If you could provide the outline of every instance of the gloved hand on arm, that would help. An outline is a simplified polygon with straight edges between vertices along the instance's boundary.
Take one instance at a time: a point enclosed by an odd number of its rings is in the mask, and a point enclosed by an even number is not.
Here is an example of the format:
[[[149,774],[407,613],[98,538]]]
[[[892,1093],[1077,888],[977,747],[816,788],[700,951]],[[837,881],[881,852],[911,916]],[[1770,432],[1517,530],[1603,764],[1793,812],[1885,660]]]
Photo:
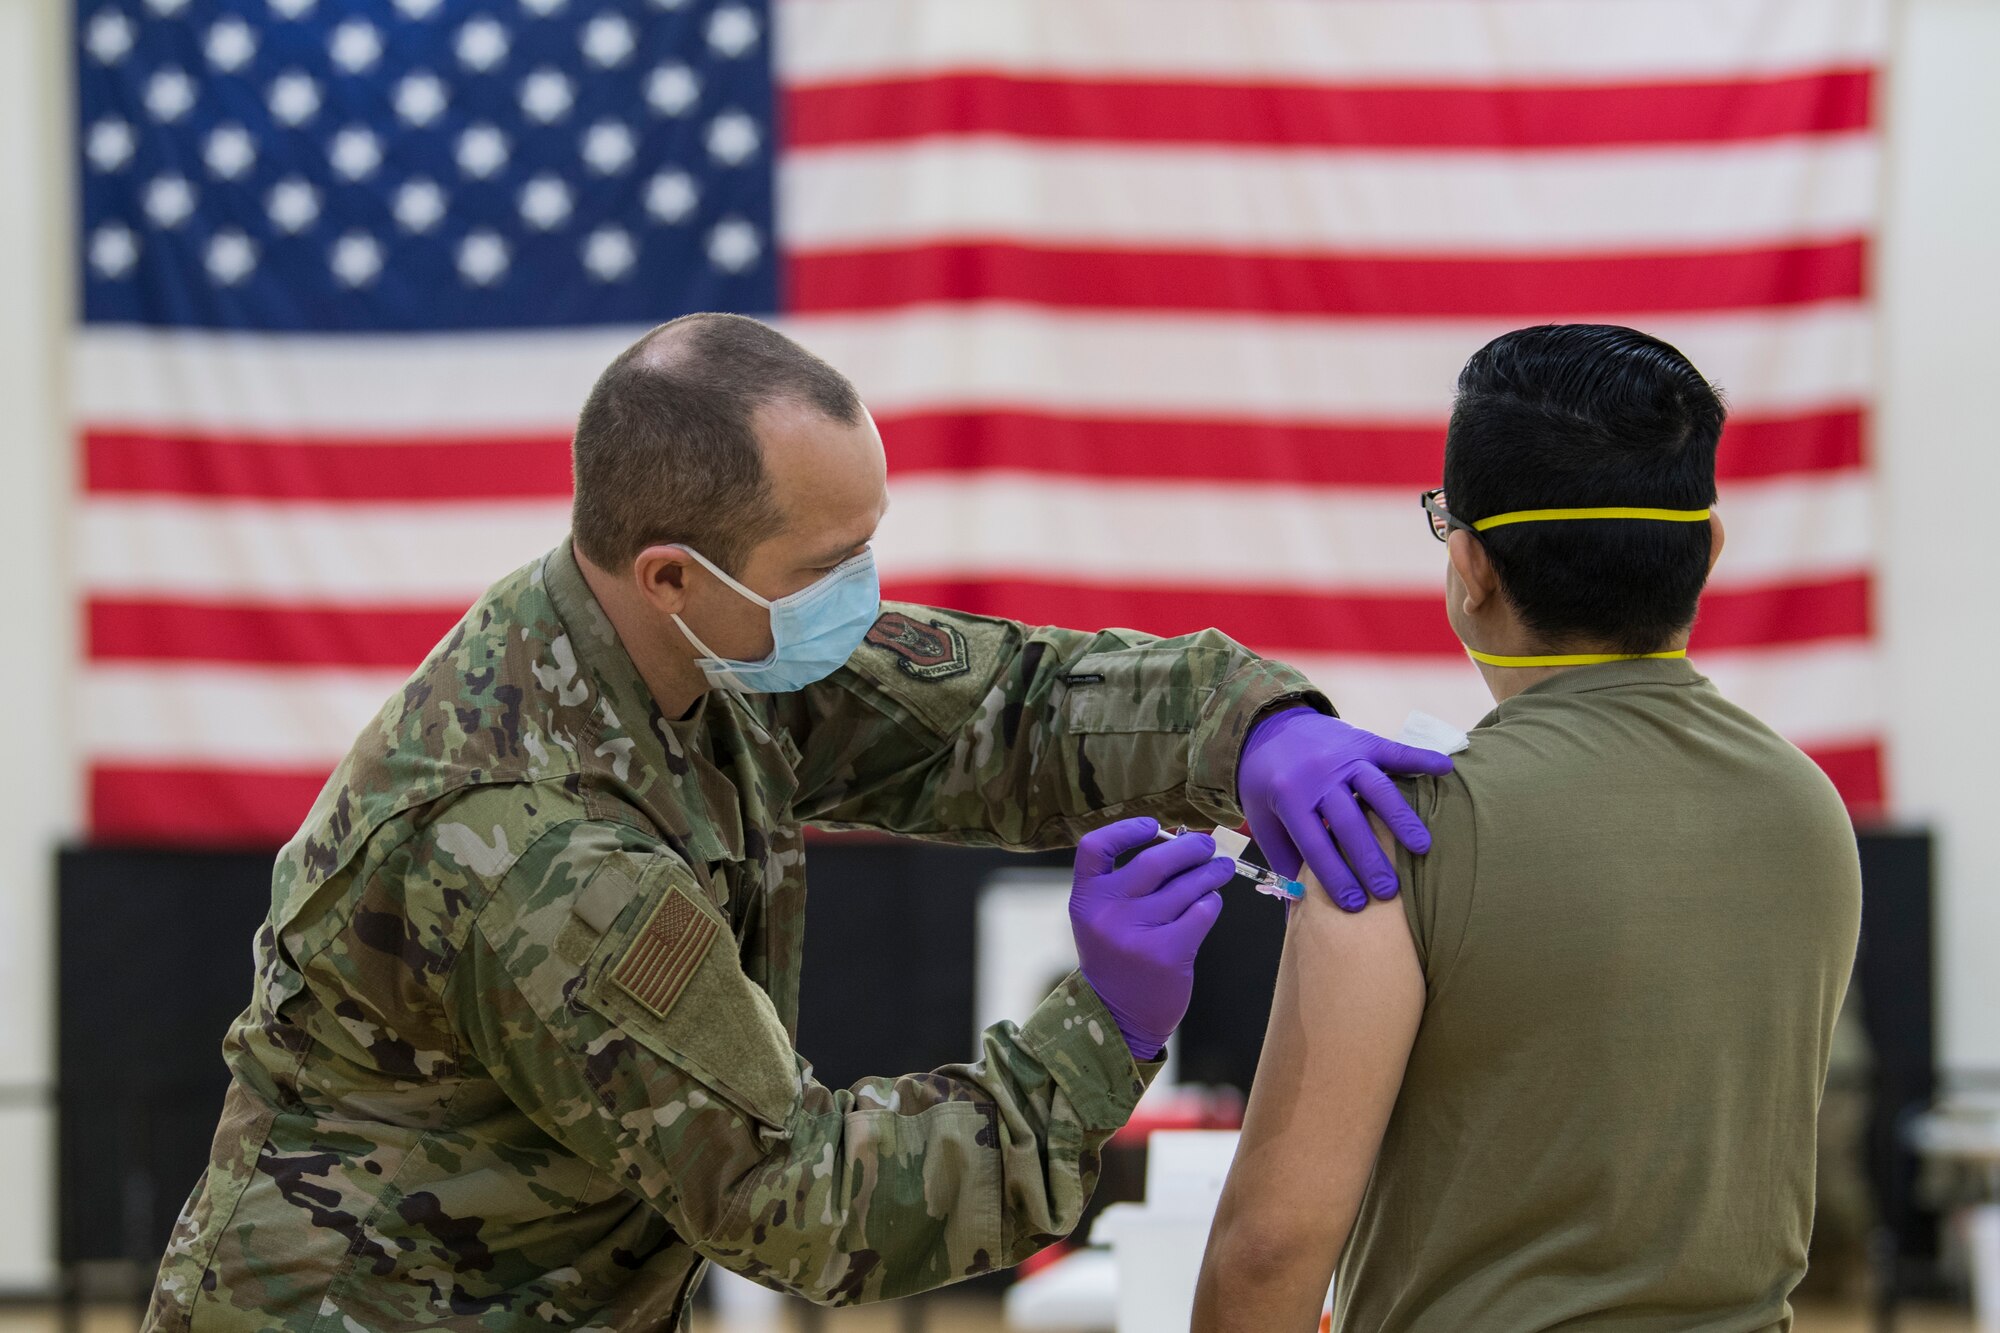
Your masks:
[[[1251,727],[1237,767],[1239,798],[1254,840],[1273,870],[1298,879],[1301,864],[1309,865],[1329,895],[1343,910],[1358,911],[1368,903],[1361,883],[1379,899],[1393,898],[1398,890],[1397,872],[1379,845],[1362,805],[1367,804],[1403,846],[1418,855],[1430,849],[1430,834],[1390,778],[1389,773],[1445,775],[1454,767],[1448,755],[1392,742],[1301,705],[1271,713]]]
[[[1234,874],[1231,862],[1215,859],[1215,841],[1206,834],[1186,833],[1170,842],[1153,845],[1160,825],[1149,817],[1118,821],[1085,835],[1079,842],[1069,911],[1082,974],[1110,1012],[1137,1061],[1156,1060],[1189,1007],[1196,952],[1221,912],[1220,890]],[[1140,847],[1145,849],[1120,868],[1115,858]]]

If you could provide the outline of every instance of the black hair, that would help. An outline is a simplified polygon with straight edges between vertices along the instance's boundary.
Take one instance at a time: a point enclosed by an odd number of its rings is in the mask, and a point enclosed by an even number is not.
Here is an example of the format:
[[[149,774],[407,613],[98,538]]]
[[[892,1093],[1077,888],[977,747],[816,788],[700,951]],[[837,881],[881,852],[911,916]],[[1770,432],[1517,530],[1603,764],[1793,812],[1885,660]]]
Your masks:
[[[730,314],[692,314],[658,327],[620,354],[600,376],[581,410],[572,445],[574,484],[572,537],[582,554],[603,569],[617,570],[651,545],[684,543],[733,572],[756,545],[778,531],[784,521],[765,470],[752,419],[760,407],[779,400],[800,402],[845,425],[861,421],[863,406],[851,383],[831,366],[786,336],[755,320]]]
[[[1715,458],[1726,410],[1718,392],[1676,348],[1643,333],[1616,325],[1538,326],[1504,334],[1474,354],[1462,370],[1447,435],[1444,472],[1445,501],[1454,517],[1470,522],[1518,510],[1626,505],[1696,511],[1716,499]],[[1658,651],[1693,623],[1710,562],[1711,532],[1708,523],[1635,520],[1572,520],[1506,525],[1478,534],[1493,562],[1504,594],[1530,631],[1557,649],[1586,643],[1632,654]]]

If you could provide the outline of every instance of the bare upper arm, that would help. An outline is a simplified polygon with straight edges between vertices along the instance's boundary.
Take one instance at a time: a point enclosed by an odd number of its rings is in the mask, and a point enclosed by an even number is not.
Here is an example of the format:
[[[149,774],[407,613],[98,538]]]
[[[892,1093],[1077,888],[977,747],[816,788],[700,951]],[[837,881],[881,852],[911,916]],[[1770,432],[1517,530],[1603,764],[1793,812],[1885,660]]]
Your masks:
[[[1424,1007],[1425,982],[1402,905],[1376,901],[1357,914],[1336,908],[1317,883],[1308,880],[1306,897],[1291,913],[1267,1034],[1238,1149],[1211,1239],[1209,1264],[1256,1265],[1253,1254],[1275,1247],[1312,1260],[1313,1271],[1265,1272],[1266,1280],[1296,1285],[1301,1302],[1309,1295],[1315,1312],[1354,1220],[1394,1104]]]

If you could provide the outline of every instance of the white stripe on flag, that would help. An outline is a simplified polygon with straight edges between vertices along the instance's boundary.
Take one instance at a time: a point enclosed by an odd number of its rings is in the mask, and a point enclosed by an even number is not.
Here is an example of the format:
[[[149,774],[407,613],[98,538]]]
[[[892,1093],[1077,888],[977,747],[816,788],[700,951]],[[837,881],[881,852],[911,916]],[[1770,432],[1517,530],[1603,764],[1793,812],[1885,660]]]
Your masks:
[[[408,672],[160,666],[93,665],[84,670],[80,688],[82,743],[87,759],[201,765],[214,763],[256,767],[330,767],[340,759],[384,701],[400,688]]]
[[[568,434],[592,384],[612,358],[645,330],[639,327],[604,327],[524,333],[385,336],[254,335],[93,325],[78,330],[71,367],[77,416],[90,425],[355,436]]]
[[[1750,4],[1737,0],[1523,0],[1242,0],[953,0],[779,0],[776,50],[783,82],[841,82],[967,69],[1050,75],[1431,84],[1709,80],[1739,75],[1874,62],[1887,44],[1888,16],[1885,0],[1787,0]]]
[[[1524,322],[1510,319],[1396,321],[1128,316],[990,304],[974,306],[927,306],[869,315],[795,317],[787,329],[852,378],[876,414],[976,407],[1038,407],[1086,413],[1293,420],[1440,421],[1447,415],[1454,384],[1466,358],[1492,338]],[[1862,304],[1841,302],[1746,314],[1663,316],[1642,321],[1642,328],[1676,345],[1747,415],[1775,415],[1855,402],[1870,394],[1875,371],[1870,312]]]
[[[334,765],[380,706],[406,679],[398,672],[98,664],[84,670],[80,688],[84,751],[91,761],[263,767]],[[1869,738],[1880,726],[1876,652],[1869,644],[1844,642],[1803,649],[1762,649],[1700,655],[1696,662],[1731,698],[1804,747]],[[1409,710],[1419,708],[1462,726],[1471,726],[1492,706],[1473,667],[1457,658],[1300,657],[1294,663],[1326,689],[1345,717],[1393,735]]]
[[[269,603],[354,604],[382,607],[469,605],[488,585],[557,544],[569,530],[569,506],[566,502],[342,505],[96,497],[81,504],[77,530],[78,579],[92,594],[192,599],[225,598]]]
[[[1057,311],[998,303],[923,307],[853,316],[797,316],[779,322],[854,379],[877,415],[934,408],[1037,408],[1152,417],[1184,413],[1211,419],[1442,422],[1459,369],[1472,352],[1522,319],[1267,319],[1245,316],[1178,317]],[[425,336],[335,339],[87,327],[74,346],[78,417],[87,424],[305,437],[567,435],[595,376],[643,329],[622,327],[442,340]],[[1639,318],[1639,326],[1678,345],[1726,392],[1739,415],[1777,415],[1863,401],[1873,388],[1871,315],[1860,303],[1831,302],[1769,311]]]
[[[1444,551],[1425,534],[1414,491],[1261,485],[1110,483],[1088,479],[998,473],[912,475],[892,482],[892,507],[876,542],[885,573],[891,580],[983,576],[1146,585],[1397,593],[1437,590]],[[81,506],[78,577],[91,594],[389,607],[468,604],[489,584],[563,538],[569,513],[565,504],[325,505],[97,496]],[[1721,502],[1729,537],[1714,585],[1723,589],[1845,577],[1868,567],[1873,551],[1872,482],[1856,471],[1732,484]]]
[[[1502,255],[1749,247],[1859,234],[1872,227],[1879,202],[1879,149],[1871,134],[1847,134],[1695,147],[1518,152],[1304,151],[1040,143],[995,136],[933,138],[904,143],[796,151],[780,163],[780,232],[795,254],[964,237],[1044,245]]]

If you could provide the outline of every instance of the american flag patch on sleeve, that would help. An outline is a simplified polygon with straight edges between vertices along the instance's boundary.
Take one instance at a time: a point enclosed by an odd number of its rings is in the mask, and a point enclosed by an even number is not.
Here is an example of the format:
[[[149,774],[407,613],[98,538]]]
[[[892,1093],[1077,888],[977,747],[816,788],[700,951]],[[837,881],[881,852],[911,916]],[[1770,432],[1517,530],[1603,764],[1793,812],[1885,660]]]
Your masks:
[[[698,906],[685,885],[671,884],[665,897],[615,968],[612,980],[657,1017],[665,1017],[679,997],[721,928],[717,920]]]

